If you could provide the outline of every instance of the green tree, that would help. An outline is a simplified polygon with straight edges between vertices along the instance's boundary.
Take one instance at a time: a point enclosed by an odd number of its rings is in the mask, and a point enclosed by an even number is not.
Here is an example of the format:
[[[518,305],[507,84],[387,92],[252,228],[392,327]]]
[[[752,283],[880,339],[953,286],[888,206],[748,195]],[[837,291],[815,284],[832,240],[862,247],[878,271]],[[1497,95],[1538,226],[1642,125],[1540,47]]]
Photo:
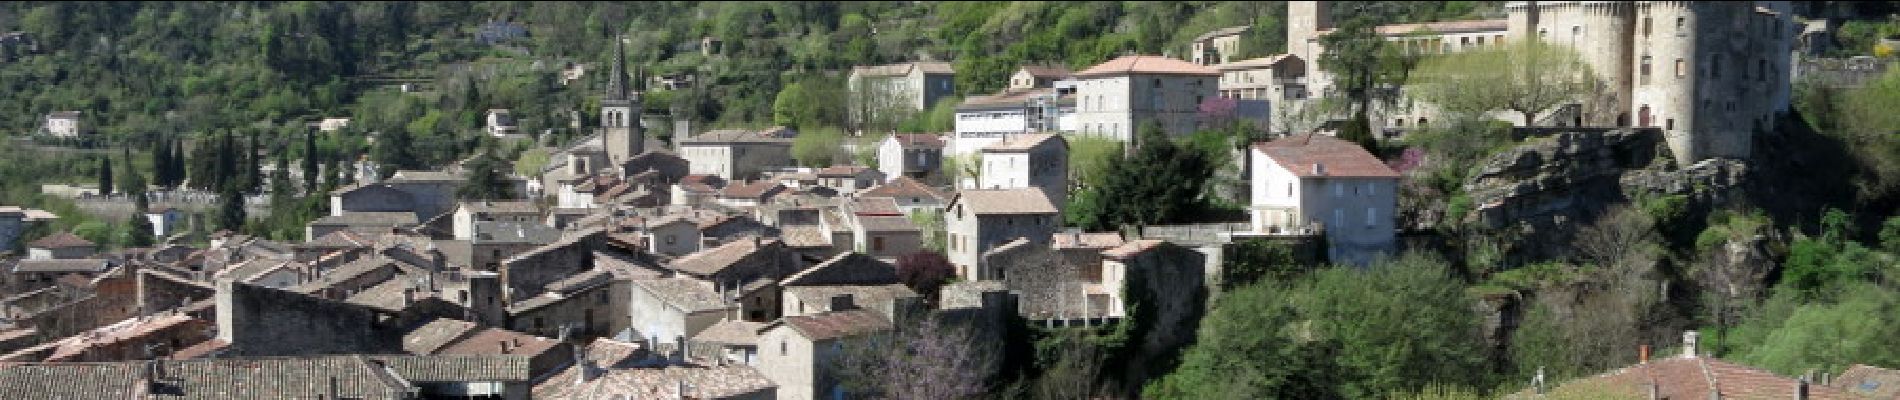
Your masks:
[[[154,242],[154,228],[147,216],[150,211],[149,202],[143,191],[134,193],[134,212],[128,219],[125,238],[122,242],[125,247],[144,247],[151,246]]]
[[[140,195],[146,192],[146,182],[133,161],[129,148],[130,147],[122,148],[122,167],[117,173],[121,176],[115,180],[119,186],[119,192],[131,195]]]
[[[1252,285],[1262,282],[1288,282],[1304,273],[1306,268],[1296,260],[1293,250],[1290,246],[1263,239],[1236,240],[1232,250],[1225,258],[1225,262],[1221,270],[1220,284],[1223,289],[1228,290]]]
[[[801,166],[814,167],[828,167],[842,159],[848,158],[849,154],[843,154],[842,146],[844,141],[844,133],[836,128],[826,127],[815,127],[810,129],[801,130],[798,136],[793,140],[792,151],[793,158],[798,161]]]
[[[1747,363],[1788,375],[1799,374],[1809,370],[1839,371],[1852,364],[1889,365],[1900,364],[1900,349],[1890,345],[1893,338],[1900,337],[1900,321],[1892,317],[1900,314],[1900,293],[1865,283],[1855,283],[1843,287],[1838,302],[1822,302],[1798,305],[1784,321],[1765,321],[1774,327],[1765,329],[1766,338],[1740,358]]]
[[[1592,92],[1597,81],[1596,75],[1574,49],[1537,40],[1520,40],[1507,45],[1462,52],[1430,58],[1421,63],[1416,74],[1420,81],[1407,87],[1415,96],[1451,112],[1474,114],[1503,110],[1516,112],[1526,124],[1534,122],[1537,115],[1558,106],[1580,100]]]
[[[1414,56],[1408,55],[1379,35],[1375,29],[1377,22],[1359,12],[1348,12],[1352,17],[1340,22],[1334,31],[1320,38],[1321,45],[1328,50],[1317,60],[1321,67],[1333,74],[1333,87],[1344,96],[1350,118],[1338,133],[1339,137],[1358,143],[1377,154],[1376,140],[1371,129],[1369,114],[1375,103],[1393,104],[1398,98],[1397,87],[1405,83],[1416,60]],[[1359,3],[1350,6],[1362,8],[1369,5]]]
[[[306,129],[303,135],[302,159],[300,162],[303,180],[303,186],[305,193],[316,193],[319,176],[317,144],[315,136],[310,130]]]
[[[457,191],[458,196],[465,199],[496,200],[512,198],[513,194],[501,162],[494,154],[489,148],[463,166],[468,175]]]
[[[112,194],[115,188],[113,179],[114,171],[112,167],[110,156],[101,157],[101,160],[98,171],[97,184],[98,182],[98,194],[108,196]]]
[[[1203,189],[1214,168],[1202,153],[1181,146],[1168,139],[1158,124],[1151,121],[1139,130],[1142,142],[1133,155],[1118,163],[1111,163],[1098,182],[1082,190],[1071,204],[1068,217],[1069,223],[1091,230],[1118,229],[1127,225],[1147,225],[1186,222],[1196,217],[1195,213],[1206,208]],[[1127,199],[1143,199],[1143,201],[1124,201]]]
[[[243,194],[234,186],[228,186],[220,192],[216,222],[218,227],[236,232],[241,230],[248,221],[247,212],[245,207]]]

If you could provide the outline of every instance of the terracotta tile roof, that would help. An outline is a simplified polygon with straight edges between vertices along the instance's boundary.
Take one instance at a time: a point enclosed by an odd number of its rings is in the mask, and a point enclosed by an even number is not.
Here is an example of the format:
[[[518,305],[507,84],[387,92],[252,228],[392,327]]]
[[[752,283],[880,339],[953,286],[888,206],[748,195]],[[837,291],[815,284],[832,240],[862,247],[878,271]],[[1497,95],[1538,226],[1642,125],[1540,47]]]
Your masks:
[[[1058,79],[1070,78],[1074,74],[1067,67],[1058,65],[1025,65],[1018,68],[1035,78]]]
[[[860,216],[857,220],[861,229],[867,232],[921,232],[920,228],[906,216]]]
[[[1213,65],[1212,67],[1218,70],[1224,71],[1254,69],[1277,66],[1276,65],[1289,60],[1297,61],[1301,58],[1290,54],[1277,54],[1265,57],[1244,60],[1240,60],[1227,63]]]
[[[932,134],[901,134],[893,134],[891,138],[897,142],[901,148],[925,148],[940,149],[945,146],[944,140],[940,135]]]
[[[720,197],[732,198],[757,199],[768,196],[784,189],[784,186],[775,181],[767,180],[761,180],[748,184],[728,186],[720,193]]]
[[[27,247],[34,248],[50,249],[80,247],[88,247],[95,246],[94,243],[71,233],[62,231],[50,235],[30,243]]]
[[[1059,211],[1039,188],[1018,188],[1016,189],[976,189],[959,191],[951,201],[951,204],[961,204],[974,214],[979,215],[1038,214],[1055,214]]]
[[[100,259],[23,259],[14,264],[13,273],[98,273],[103,272],[110,268],[110,260]]]
[[[834,256],[821,263],[790,275],[781,281],[780,286],[823,285],[861,285],[898,283],[895,266],[862,253],[846,252]]]
[[[756,346],[760,330],[768,324],[763,323],[729,319],[721,321],[703,330],[690,340],[696,342],[737,346]]]
[[[890,197],[860,197],[851,199],[849,204],[852,214],[862,216],[901,216],[905,215],[898,207],[896,201]]]
[[[840,165],[819,169],[815,171],[816,176],[821,177],[852,177],[867,171],[872,171],[872,169],[867,167],[854,165]]]
[[[680,145],[697,144],[713,144],[746,143],[790,145],[792,140],[788,139],[762,136],[759,132],[735,129],[722,129],[705,132],[688,138],[677,139]]]
[[[817,342],[887,331],[893,327],[890,321],[873,311],[860,309],[845,311],[837,311],[814,315],[783,317],[767,330],[772,329],[781,324],[788,327],[809,340]]]
[[[1115,248],[1127,244],[1119,232],[1072,233],[1064,232],[1057,232],[1052,235],[1051,241],[1052,247],[1059,249],[1081,248],[1102,249]]]
[[[661,279],[633,280],[634,285],[645,290],[665,302],[688,313],[725,309],[730,307],[713,288],[710,283],[690,278],[665,278]]]
[[[1195,75],[1202,76],[1219,76],[1219,71],[1185,61],[1161,56],[1143,55],[1131,55],[1118,58],[1096,65],[1076,74],[1077,78],[1087,78],[1141,74]]]
[[[853,66],[853,72],[861,76],[894,76],[907,75],[914,69],[920,69],[927,74],[954,74],[954,69],[949,62],[920,61],[873,66]]]
[[[983,148],[982,152],[1018,152],[1027,151],[1046,143],[1054,143],[1066,146],[1066,140],[1057,134],[1049,133],[1042,134],[1025,134],[1013,135]]]
[[[1315,134],[1305,134],[1254,144],[1253,148],[1298,177],[1357,177],[1398,178],[1399,174],[1357,144],[1333,137]]]
[[[526,382],[530,380],[530,357],[521,355],[466,354],[468,355],[403,356],[373,355],[366,358],[381,362],[403,379],[413,382]]]
[[[675,260],[670,266],[673,269],[699,275],[713,275],[725,269],[768,246],[777,242],[773,240],[763,240],[755,244],[754,240],[742,238],[687,255]]]
[[[1834,387],[1851,393],[1878,399],[1900,399],[1900,370],[1889,369],[1859,364],[1855,364],[1849,367],[1830,383]]]
[[[1157,240],[1134,240],[1117,247],[1104,251],[1103,255],[1116,260],[1125,260],[1156,248],[1166,243],[1165,241]]]
[[[536,336],[524,333],[489,327],[484,327],[467,334],[461,339],[448,344],[436,350],[432,355],[457,354],[480,355],[511,355],[536,356],[550,350],[563,343],[554,339]],[[508,352],[502,352],[501,342],[508,342]]]
[[[1503,19],[1493,20],[1476,20],[1435,22],[1404,24],[1381,25],[1375,28],[1378,34],[1391,36],[1430,32],[1439,34],[1483,32],[1490,31],[1503,31],[1508,29],[1508,21]]]
[[[183,360],[207,358],[223,352],[231,345],[227,342],[215,339],[211,339],[191,346],[186,347],[170,354],[168,358],[174,360]]]
[[[572,377],[559,383],[551,379],[534,388],[533,398],[584,399],[672,399],[676,398],[697,399],[768,398],[766,394],[778,386],[751,366],[705,366],[688,364],[653,368],[620,368],[601,371],[602,375],[578,384]],[[681,383],[687,388],[684,394],[679,393]]]
[[[526,201],[502,201],[498,202],[484,201],[475,201],[471,202],[462,202],[460,206],[474,213],[505,214],[540,214],[541,210],[534,202]]]
[[[1622,394],[1633,398],[1648,396],[1649,385],[1654,385],[1657,398],[1670,399],[1703,399],[1718,398],[1731,399],[1756,399],[1789,398],[1796,385],[1796,379],[1779,376],[1769,371],[1708,357],[1670,357],[1634,365],[1592,377],[1573,380],[1551,389],[1549,393],[1555,395],[1583,391],[1595,394]],[[1863,398],[1831,386],[1809,385],[1809,399],[1858,399]],[[1527,390],[1505,398],[1539,398]]]
[[[476,323],[448,318],[437,318],[404,334],[402,341],[403,351],[413,354],[431,354],[462,338],[477,328]]]
[[[1249,26],[1241,25],[1243,26],[1236,26],[1216,29],[1195,37],[1192,41],[1196,42],[1211,39],[1217,37],[1241,34],[1249,30]]]
[[[960,110],[991,109],[1002,107],[1019,108],[1029,106],[1035,97],[1054,93],[1055,88],[1031,88],[1027,89],[1006,89],[996,94],[970,97],[956,107]]]
[[[908,176],[900,176],[886,183],[861,192],[857,196],[861,198],[883,197],[887,198],[904,197],[918,197],[933,198],[940,202],[944,201],[949,197],[942,192],[923,184]]]
[[[780,228],[780,238],[788,247],[801,248],[826,247],[831,246],[829,236],[817,225],[787,225]]]

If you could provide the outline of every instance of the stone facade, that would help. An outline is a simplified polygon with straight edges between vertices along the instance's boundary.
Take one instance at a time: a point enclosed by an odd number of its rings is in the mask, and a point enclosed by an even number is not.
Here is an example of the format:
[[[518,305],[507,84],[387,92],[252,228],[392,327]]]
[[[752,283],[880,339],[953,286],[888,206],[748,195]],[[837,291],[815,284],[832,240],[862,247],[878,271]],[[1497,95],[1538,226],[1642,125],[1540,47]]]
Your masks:
[[[1219,72],[1184,61],[1155,56],[1129,56],[1101,64],[1076,74],[1076,131],[1081,134],[1105,137],[1125,142],[1133,140],[1138,128],[1149,121],[1157,121],[1165,132],[1174,136],[1189,135],[1200,127],[1199,106],[1204,100],[1217,96]]]
[[[1051,134],[1030,134],[1012,138],[983,149],[982,170],[979,188],[998,189],[1035,188],[1041,190],[1060,211],[1066,204],[1069,183],[1068,142],[1062,136]]]
[[[216,303],[218,339],[230,345],[229,356],[280,356],[392,352],[401,350],[401,332],[393,327],[380,325],[378,315],[369,309],[290,292],[225,281],[217,283]]]

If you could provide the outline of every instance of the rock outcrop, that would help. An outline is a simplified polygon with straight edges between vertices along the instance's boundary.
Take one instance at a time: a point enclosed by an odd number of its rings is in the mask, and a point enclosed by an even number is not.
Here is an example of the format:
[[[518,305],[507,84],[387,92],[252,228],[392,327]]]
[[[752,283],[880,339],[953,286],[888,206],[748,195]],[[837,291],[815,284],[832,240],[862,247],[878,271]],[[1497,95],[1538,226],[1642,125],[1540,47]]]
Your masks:
[[[1686,168],[1676,169],[1659,131],[1652,128],[1570,128],[1529,139],[1519,146],[1492,156],[1463,184],[1474,208],[1462,220],[1480,233],[1496,238],[1505,263],[1514,265],[1529,260],[1562,257],[1576,230],[1593,222],[1606,208],[1645,195],[1683,195],[1691,209],[1701,210],[1739,198],[1749,167],[1743,160],[1708,159]]]

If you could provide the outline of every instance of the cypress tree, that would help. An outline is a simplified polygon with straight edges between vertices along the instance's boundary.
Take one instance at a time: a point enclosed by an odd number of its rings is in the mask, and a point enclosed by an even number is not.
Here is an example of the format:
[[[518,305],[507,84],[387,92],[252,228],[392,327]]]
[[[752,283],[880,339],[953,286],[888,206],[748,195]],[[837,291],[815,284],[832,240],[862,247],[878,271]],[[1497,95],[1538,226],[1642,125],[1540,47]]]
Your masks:
[[[169,156],[168,139],[162,136],[156,140],[151,149],[153,179],[153,183],[160,186],[165,186],[169,178],[169,173],[168,168],[170,163],[167,157]]]
[[[171,164],[167,167],[171,169],[169,186],[175,187],[184,183],[186,175],[186,162],[184,150],[182,145],[183,139],[174,139],[171,144],[170,155],[168,159]]]
[[[113,171],[109,155],[102,158],[98,173],[97,181],[99,187],[97,192],[103,196],[108,196],[112,194],[114,189]]]
[[[309,129],[304,132],[303,159],[301,163],[304,183],[304,189],[306,193],[316,193],[319,176],[319,172],[315,137]]]
[[[245,151],[244,158],[248,163],[245,170],[245,183],[242,189],[246,192],[254,191],[263,184],[264,177],[262,170],[259,133],[254,132],[249,135],[249,149]]]
[[[241,230],[246,221],[246,211],[244,205],[244,198],[241,192],[235,187],[226,187],[220,194],[220,203],[218,218],[218,224],[221,229],[226,229],[236,232]]]

